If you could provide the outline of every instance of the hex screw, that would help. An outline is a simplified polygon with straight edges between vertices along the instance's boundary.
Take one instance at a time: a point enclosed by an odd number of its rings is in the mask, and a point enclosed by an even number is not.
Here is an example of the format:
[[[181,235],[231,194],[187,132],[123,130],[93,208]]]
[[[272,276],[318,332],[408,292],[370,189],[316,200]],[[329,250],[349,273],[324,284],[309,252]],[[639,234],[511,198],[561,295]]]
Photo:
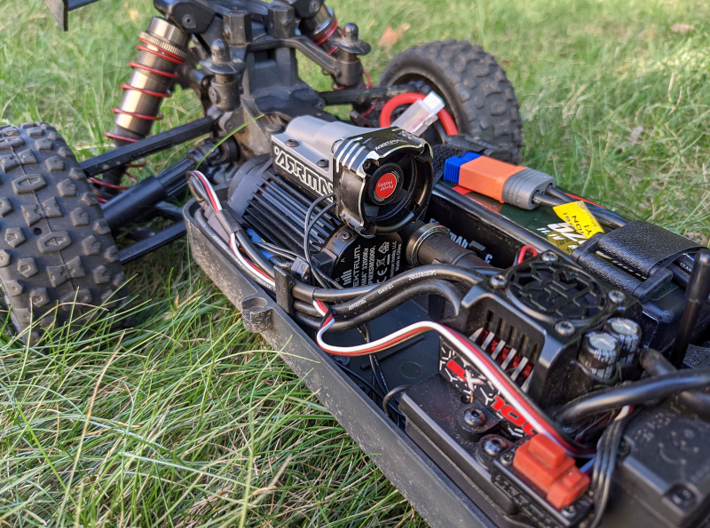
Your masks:
[[[555,326],[555,331],[562,336],[568,337],[574,334],[575,330],[575,326],[571,322],[567,321],[559,321]]]
[[[541,256],[542,261],[547,262],[554,262],[558,261],[558,256],[552,251],[545,251]]]
[[[345,241],[350,240],[352,237],[352,233],[349,231],[344,231],[340,236],[341,239]]]
[[[608,293],[608,297],[610,301],[614,304],[622,304],[626,299],[626,295],[622,292],[618,290],[613,290]]]
[[[687,508],[695,504],[696,500],[696,496],[692,491],[687,488],[683,487],[679,487],[672,493],[671,498],[672,502],[678,506],[683,508]]]
[[[493,288],[498,289],[504,289],[507,285],[507,281],[505,277],[501,273],[493,276],[489,279],[489,283]]]
[[[485,439],[483,446],[483,450],[489,455],[493,457],[498,455],[501,451],[502,452],[505,446],[502,440],[498,437],[494,437]]]
[[[480,427],[486,423],[486,417],[484,413],[478,409],[467,409],[464,413],[464,420],[466,424],[472,427]]]
[[[299,143],[297,140],[293,139],[288,139],[285,143],[286,146],[291,148],[296,147],[300,144]]]
[[[502,464],[505,466],[510,466],[513,464],[513,460],[514,460],[513,454],[508,452],[503,454],[500,459]]]
[[[329,164],[328,160],[326,159],[322,159],[317,162],[317,166],[321,168],[328,168]]]
[[[561,511],[562,515],[566,518],[570,519],[575,517],[577,513],[576,509],[574,505],[570,504],[570,505],[564,507]]]

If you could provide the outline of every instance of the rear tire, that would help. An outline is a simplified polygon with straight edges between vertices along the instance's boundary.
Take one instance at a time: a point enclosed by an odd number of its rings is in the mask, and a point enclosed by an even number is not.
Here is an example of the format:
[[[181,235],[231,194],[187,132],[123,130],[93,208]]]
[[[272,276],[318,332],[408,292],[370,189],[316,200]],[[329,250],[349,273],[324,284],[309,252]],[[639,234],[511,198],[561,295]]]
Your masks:
[[[22,337],[34,342],[41,337],[40,329],[69,323],[85,324],[89,312],[98,313],[93,308],[100,305],[111,314],[128,301],[123,285],[125,280],[119,253],[96,196],[72,151],[53,127],[45,123],[26,123],[15,127],[0,125],[0,285],[13,322],[19,332],[23,332],[35,321],[40,321],[39,328]]]
[[[387,66],[381,76],[380,83],[385,86],[413,81],[423,81],[443,98],[461,134],[466,134],[509,150],[517,163],[523,143],[518,101],[503,68],[498,65],[493,56],[487,53],[479,46],[463,41],[448,40],[430,43],[411,48],[397,55]]]

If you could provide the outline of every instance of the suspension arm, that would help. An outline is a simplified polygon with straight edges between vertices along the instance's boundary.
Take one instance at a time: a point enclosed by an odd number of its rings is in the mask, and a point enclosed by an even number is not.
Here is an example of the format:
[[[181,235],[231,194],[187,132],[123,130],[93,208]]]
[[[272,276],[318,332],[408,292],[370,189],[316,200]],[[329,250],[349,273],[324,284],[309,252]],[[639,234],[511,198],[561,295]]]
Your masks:
[[[389,98],[406,93],[419,91],[419,85],[415,82],[382,87],[364,88],[356,88],[319,92],[318,95],[325,100],[326,105],[366,104],[374,99]]]
[[[211,115],[136,142],[86,160],[80,164],[87,177],[91,177],[132,161],[163,150],[209,133],[216,118]]]

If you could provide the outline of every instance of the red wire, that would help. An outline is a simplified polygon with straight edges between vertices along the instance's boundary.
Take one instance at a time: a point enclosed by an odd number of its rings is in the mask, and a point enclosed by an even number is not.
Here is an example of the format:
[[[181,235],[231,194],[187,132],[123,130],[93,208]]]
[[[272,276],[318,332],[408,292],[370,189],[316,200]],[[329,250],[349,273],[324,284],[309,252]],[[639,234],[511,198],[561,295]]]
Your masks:
[[[572,194],[568,192],[564,193],[566,194],[571,198],[583,201],[584,202],[593,205],[602,209],[606,209],[605,208],[589,200]]]
[[[410,105],[417,101],[424,99],[426,95],[416,92],[408,92],[410,93],[401,94],[390,99],[383,108],[380,115],[380,126],[384,128],[391,126],[391,116],[393,112],[397,107],[405,105]],[[457,135],[459,132],[454,120],[451,115],[446,109],[442,109],[437,115],[448,135]]]
[[[89,181],[93,184],[116,190],[125,190],[131,188],[129,187],[112,184],[96,178],[90,176]]]
[[[366,80],[366,88],[371,88],[372,86],[371,82],[371,78],[368,72],[364,70],[363,71],[363,75],[365,76]]]
[[[535,257],[539,254],[535,247],[528,245],[524,245],[518,254],[516,261],[516,265],[520,264],[526,260],[525,256],[528,252],[532,253],[532,257]]]

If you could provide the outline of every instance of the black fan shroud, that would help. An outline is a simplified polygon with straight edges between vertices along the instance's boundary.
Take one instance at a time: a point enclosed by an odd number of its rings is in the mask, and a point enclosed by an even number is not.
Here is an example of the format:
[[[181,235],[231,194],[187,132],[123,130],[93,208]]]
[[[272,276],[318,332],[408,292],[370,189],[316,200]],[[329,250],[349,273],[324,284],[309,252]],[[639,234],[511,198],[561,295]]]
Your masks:
[[[561,320],[582,320],[594,318],[606,310],[608,302],[606,289],[595,279],[583,271],[559,262],[549,262],[534,260],[517,266],[510,271],[508,277],[508,292],[517,301],[533,312],[546,319]]]

